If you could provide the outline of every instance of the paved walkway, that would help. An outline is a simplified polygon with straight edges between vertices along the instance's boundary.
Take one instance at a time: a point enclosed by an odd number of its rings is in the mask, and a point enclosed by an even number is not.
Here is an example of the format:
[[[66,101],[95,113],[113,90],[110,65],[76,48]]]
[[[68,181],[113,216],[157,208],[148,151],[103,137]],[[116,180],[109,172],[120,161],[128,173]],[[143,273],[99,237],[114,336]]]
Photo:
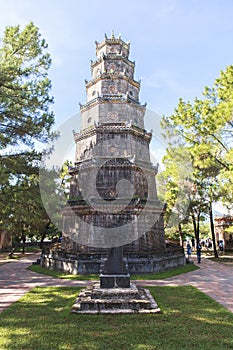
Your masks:
[[[155,280],[137,281],[137,285],[148,286],[176,286],[191,285],[196,287],[200,290],[207,294],[221,304],[230,311],[233,312],[233,301],[232,297],[233,285],[233,268],[216,263],[206,259],[202,259],[202,263],[198,265],[201,269],[164,280]],[[35,273],[25,269],[36,260],[38,256],[31,256],[15,262],[5,264],[0,267],[0,312],[16,301],[27,292],[36,286],[41,286],[45,287],[50,286],[73,286],[82,287],[92,283],[91,281],[73,281],[58,279],[48,276]]]
[[[197,288],[208,295],[226,308],[233,313],[233,300],[232,296],[233,286],[233,267],[214,262],[208,259],[202,258],[201,264],[197,264],[196,259],[194,261],[200,268],[200,269],[187,273],[163,280],[151,280],[137,282],[138,285],[149,286],[178,286],[191,285]]]
[[[86,286],[92,282],[88,281],[73,281],[54,278],[50,276],[39,274],[25,269],[29,266],[36,261],[39,256],[37,255],[33,255],[14,262],[8,263],[0,266],[0,313],[6,308],[16,301],[26,293],[36,286],[46,287],[49,286],[73,286],[82,287]]]

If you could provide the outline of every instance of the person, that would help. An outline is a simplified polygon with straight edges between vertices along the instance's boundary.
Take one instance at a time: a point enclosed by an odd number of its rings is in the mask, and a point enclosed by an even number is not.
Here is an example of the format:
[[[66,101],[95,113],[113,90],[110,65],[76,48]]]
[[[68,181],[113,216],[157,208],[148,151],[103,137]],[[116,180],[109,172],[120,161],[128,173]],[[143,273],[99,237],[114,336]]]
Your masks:
[[[212,241],[209,239],[208,249],[212,249]]]
[[[202,248],[200,243],[198,243],[197,248],[197,257],[198,263],[201,263],[201,250]]]
[[[191,241],[192,243],[192,248],[194,251],[195,247],[195,239],[193,237]]]
[[[187,245],[187,249],[188,261],[191,257],[192,249],[190,243],[188,243]]]
[[[220,240],[219,243],[219,248],[221,255],[223,253],[224,249],[223,240]]]

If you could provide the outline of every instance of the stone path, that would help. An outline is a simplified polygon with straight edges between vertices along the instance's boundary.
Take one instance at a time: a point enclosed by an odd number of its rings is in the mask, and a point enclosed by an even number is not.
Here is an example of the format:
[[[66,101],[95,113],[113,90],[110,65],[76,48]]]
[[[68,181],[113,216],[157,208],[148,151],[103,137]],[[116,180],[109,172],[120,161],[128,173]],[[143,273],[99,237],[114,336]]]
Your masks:
[[[163,280],[157,280],[138,281],[136,284],[146,286],[178,286],[191,285],[197,288],[208,295],[226,308],[233,313],[233,299],[232,295],[233,287],[233,267],[223,265],[204,258],[201,262],[201,264],[197,264],[196,259],[193,261],[201,268],[192,272],[187,273]]]
[[[6,308],[21,297],[27,292],[36,286],[46,287],[49,286],[71,286],[82,287],[86,286],[92,282],[88,281],[74,281],[58,279],[46,275],[38,274],[26,269],[29,266],[36,261],[39,256],[38,255],[34,255],[19,260],[14,262],[8,263],[0,266],[0,313]]]
[[[233,312],[233,300],[232,296],[233,286],[233,268],[229,266],[225,266],[221,264],[213,262],[207,259],[202,259],[201,264],[197,265],[201,268],[198,270],[164,280],[155,280],[137,281],[137,285],[146,286],[176,286],[191,285],[196,287],[200,290],[207,294],[221,304],[230,311]],[[0,266],[0,312],[16,301],[27,292],[36,286],[40,286],[44,287],[51,286],[72,286],[83,287],[93,283],[90,281],[73,281],[57,279],[50,276],[41,275],[25,269],[34,261],[39,257],[35,255],[17,261]]]

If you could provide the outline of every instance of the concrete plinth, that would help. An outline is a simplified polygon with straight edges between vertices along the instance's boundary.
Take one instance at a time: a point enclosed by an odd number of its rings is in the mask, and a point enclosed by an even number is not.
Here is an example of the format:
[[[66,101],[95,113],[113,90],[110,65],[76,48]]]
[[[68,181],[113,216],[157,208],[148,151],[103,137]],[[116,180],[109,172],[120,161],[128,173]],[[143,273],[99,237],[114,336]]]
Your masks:
[[[108,274],[110,275],[104,274],[100,274],[100,287],[103,288],[130,288],[130,275],[128,274]]]
[[[130,284],[130,288],[100,288],[100,284],[97,283],[81,291],[75,303],[72,308],[71,312],[75,313],[88,314],[96,314],[100,313],[109,314],[115,314],[122,313],[126,314],[131,313],[159,313],[160,309],[150,293],[149,290],[139,287],[138,287],[133,283]]]

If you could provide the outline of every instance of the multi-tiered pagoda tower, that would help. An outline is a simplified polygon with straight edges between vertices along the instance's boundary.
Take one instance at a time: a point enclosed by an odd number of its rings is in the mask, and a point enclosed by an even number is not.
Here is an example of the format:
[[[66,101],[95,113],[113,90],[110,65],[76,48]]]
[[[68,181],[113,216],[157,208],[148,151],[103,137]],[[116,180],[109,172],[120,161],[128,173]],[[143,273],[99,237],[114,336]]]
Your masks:
[[[71,181],[68,205],[64,210],[64,223],[62,245],[63,252],[71,252],[79,254],[86,254],[85,259],[90,254],[104,254],[107,248],[123,246],[124,256],[131,260],[130,271],[150,272],[163,269],[168,265],[165,261],[172,260],[171,266],[182,265],[184,261],[182,250],[175,254],[179,259],[174,259],[174,253],[168,252],[165,242],[163,220],[163,209],[157,197],[155,177],[159,168],[151,163],[149,149],[152,133],[145,130],[144,121],[146,106],[141,104],[139,100],[140,84],[134,77],[135,63],[129,60],[130,44],[123,41],[120,37],[116,38],[113,33],[109,39],[106,35],[101,43],[96,42],[96,60],[91,62],[91,81],[85,81],[87,100],[85,104],[80,106],[82,124],[80,133],[73,132],[76,145],[76,157],[74,167],[70,168]],[[92,272],[89,264],[88,272]],[[139,264],[135,264],[138,258]]]

